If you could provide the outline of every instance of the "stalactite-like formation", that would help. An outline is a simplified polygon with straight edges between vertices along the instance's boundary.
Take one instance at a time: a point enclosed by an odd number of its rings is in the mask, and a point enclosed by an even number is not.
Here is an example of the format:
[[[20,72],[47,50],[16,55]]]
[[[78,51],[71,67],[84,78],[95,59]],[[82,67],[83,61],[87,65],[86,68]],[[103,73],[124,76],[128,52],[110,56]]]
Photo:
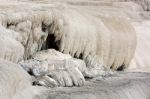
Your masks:
[[[149,37],[141,36],[147,40],[140,39],[139,32],[145,33],[148,28],[143,31],[139,31],[136,24],[149,19],[149,0],[81,0],[77,1],[69,0],[8,0],[4,2],[0,0],[4,4],[0,3],[0,70],[2,81],[0,79],[0,95],[0,99],[22,99],[22,97],[33,99],[32,95],[39,94],[40,91],[31,87],[40,88],[34,85],[44,86],[48,88],[51,87],[81,86],[86,85],[82,88],[89,87],[87,81],[93,84],[98,84],[98,86],[104,86],[103,91],[95,89],[99,94],[98,98],[103,97],[108,99],[112,98],[116,99],[127,98],[127,99],[134,98],[146,99],[149,95],[148,87],[149,77],[145,74],[141,77],[142,74],[136,74],[137,77],[130,78],[133,74],[122,76],[121,81],[117,75],[121,75],[121,72],[112,74],[111,70],[116,71],[114,70],[122,71],[126,68],[131,67],[141,67],[136,64],[144,64],[148,63],[140,59],[143,54],[143,49],[148,48],[147,44],[141,44],[142,41],[147,42]],[[106,81],[102,78],[106,78],[110,79],[100,85],[96,82]],[[138,48],[136,50],[137,40],[138,40]],[[12,64],[15,68],[9,68]],[[109,78],[109,76],[115,76],[115,78]],[[44,93],[43,98],[48,96]],[[136,35],[138,32],[138,39],[137,39]],[[131,86],[129,82],[134,83]],[[7,86],[4,87],[5,81]],[[11,60],[14,64],[10,63]],[[29,73],[28,75],[24,70]],[[134,95],[131,91],[135,92]],[[145,51],[148,55],[148,51]],[[31,76],[32,80],[29,79]]]

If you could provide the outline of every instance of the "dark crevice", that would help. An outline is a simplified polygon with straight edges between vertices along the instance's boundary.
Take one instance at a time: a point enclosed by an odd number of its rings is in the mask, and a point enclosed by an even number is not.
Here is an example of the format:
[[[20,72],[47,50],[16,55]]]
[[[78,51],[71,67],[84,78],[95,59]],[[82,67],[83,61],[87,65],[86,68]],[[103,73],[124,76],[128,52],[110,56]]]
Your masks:
[[[52,49],[59,50],[58,44],[59,46],[60,41],[55,41],[55,37],[53,33],[52,35],[49,30],[50,26],[46,26],[46,25],[42,23],[42,31],[46,33],[48,33],[48,35],[46,39],[46,41],[42,46],[41,50]]]
[[[78,53],[75,53],[74,58],[83,59],[83,53],[80,53],[78,57],[76,54]],[[70,52],[70,54],[71,54],[71,53]]]
[[[118,69],[117,67],[117,71],[123,71],[125,67],[125,65],[121,65]]]
[[[16,24],[14,23],[7,23],[6,29],[7,28],[9,28],[11,26],[16,26]]]
[[[55,41],[55,37],[54,34],[49,34],[46,41],[45,48],[43,49],[48,49],[52,48],[56,50],[59,50],[58,44],[59,46],[59,41]]]
[[[55,41],[55,37],[54,34],[50,34],[50,32],[47,37],[46,41],[43,45],[41,50],[52,49],[50,48],[57,50],[59,50],[59,47],[58,46],[60,41]],[[44,28],[41,29],[45,32],[47,30]]]
[[[47,32],[48,28],[48,26],[46,26],[46,25],[42,23],[42,30],[43,32]]]

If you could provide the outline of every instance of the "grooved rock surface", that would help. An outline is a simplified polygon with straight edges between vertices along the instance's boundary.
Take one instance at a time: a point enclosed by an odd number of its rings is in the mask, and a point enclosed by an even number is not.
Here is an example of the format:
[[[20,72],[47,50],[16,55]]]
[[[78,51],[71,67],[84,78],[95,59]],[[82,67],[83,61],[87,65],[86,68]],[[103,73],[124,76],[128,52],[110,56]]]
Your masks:
[[[0,99],[149,99],[150,95],[150,90],[149,92],[150,86],[150,74],[148,73],[137,73],[121,72],[117,72],[114,74],[110,76],[106,77],[97,77],[93,79],[87,80],[85,85],[81,87],[58,87],[52,88],[36,86],[31,86],[31,79],[28,74],[23,71],[23,69],[13,63],[11,63],[6,61],[0,62],[0,67],[1,71],[0,72],[0,76],[1,80],[0,81],[0,86],[1,90],[0,91]]]
[[[149,99],[150,97],[150,90],[149,92],[150,84],[150,74],[146,73],[120,73],[122,72],[114,74],[110,77],[100,78],[98,77],[91,81],[87,81],[85,86],[81,87],[67,87],[53,88],[49,89],[40,95],[38,98],[43,99]]]

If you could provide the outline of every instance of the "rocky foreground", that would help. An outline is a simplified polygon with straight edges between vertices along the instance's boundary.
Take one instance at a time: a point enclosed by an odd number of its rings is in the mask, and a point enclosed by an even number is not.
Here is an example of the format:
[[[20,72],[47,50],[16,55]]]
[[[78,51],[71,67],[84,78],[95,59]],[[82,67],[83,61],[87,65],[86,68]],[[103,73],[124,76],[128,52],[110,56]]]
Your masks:
[[[150,99],[150,93],[149,89],[150,75],[149,70],[150,64],[150,52],[149,54],[150,46],[149,47],[150,39],[150,11],[150,0],[79,0],[75,1],[71,0],[0,0],[0,79],[0,99]],[[104,49],[100,52],[94,53],[98,46],[100,50]],[[96,54],[100,54],[104,58],[99,59]],[[102,33],[97,36],[97,32]],[[132,39],[136,37],[136,40]],[[96,38],[98,36],[101,38]],[[99,45],[94,45],[95,43]]]
[[[3,73],[0,78],[2,79],[0,85],[1,83],[1,99],[134,99],[132,98],[141,99],[149,99],[150,93],[149,88],[150,74],[148,73],[131,73],[119,72],[107,77],[96,77],[95,79],[91,79],[87,80],[84,86],[80,87],[54,87],[56,88],[37,86],[32,86],[30,80],[31,82],[30,76],[20,68],[16,65],[8,62],[4,62],[0,64],[1,71],[7,71],[5,72],[0,72]]]

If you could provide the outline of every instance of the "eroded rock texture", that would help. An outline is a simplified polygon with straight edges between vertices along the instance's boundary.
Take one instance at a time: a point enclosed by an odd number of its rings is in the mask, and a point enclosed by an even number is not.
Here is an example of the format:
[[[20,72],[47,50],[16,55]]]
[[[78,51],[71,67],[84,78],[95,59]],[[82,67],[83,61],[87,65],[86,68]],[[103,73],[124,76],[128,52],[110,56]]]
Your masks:
[[[105,79],[98,78],[92,81],[87,82],[85,86],[81,87],[65,88],[60,88],[52,89],[47,92],[45,92],[45,94],[40,96],[40,95],[36,97],[47,99],[134,99],[132,98],[141,99],[149,99],[149,93],[150,95],[149,88],[149,74],[143,73],[120,73],[118,74],[114,74],[113,76],[109,77],[105,77]]]
[[[77,1],[69,0],[0,0],[0,74],[1,72],[0,79],[0,99],[68,99],[100,99],[149,99],[150,94],[149,89],[149,69],[150,65],[149,41],[150,23],[149,21],[150,17],[149,8],[150,0],[75,0]],[[126,72],[116,72],[119,70],[126,70]],[[148,72],[148,73],[140,73],[141,72]],[[137,71],[138,73],[132,73]]]

